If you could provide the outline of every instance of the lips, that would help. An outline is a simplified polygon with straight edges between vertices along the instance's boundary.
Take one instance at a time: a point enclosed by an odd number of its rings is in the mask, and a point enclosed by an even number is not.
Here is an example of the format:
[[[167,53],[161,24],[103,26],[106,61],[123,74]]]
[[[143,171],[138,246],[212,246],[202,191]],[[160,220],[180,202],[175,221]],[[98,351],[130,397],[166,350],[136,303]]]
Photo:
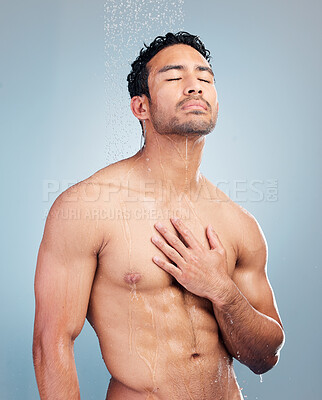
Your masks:
[[[193,101],[189,101],[183,105],[182,109],[200,109],[207,110],[207,107],[205,103],[199,100],[191,100]]]

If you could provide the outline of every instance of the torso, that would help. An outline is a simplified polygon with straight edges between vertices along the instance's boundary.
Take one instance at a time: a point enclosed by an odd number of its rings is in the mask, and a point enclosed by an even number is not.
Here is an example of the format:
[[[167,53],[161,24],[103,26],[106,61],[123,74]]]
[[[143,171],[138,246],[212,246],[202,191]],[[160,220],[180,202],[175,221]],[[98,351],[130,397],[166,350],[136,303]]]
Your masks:
[[[238,216],[231,201],[226,197],[219,198],[210,187],[211,199],[202,192],[194,200],[184,196],[180,200],[173,198],[143,199],[140,192],[123,187],[113,190],[105,185],[100,191],[100,199],[94,207],[101,209],[92,222],[97,224],[99,232],[105,232],[105,243],[98,256],[98,265],[92,289],[87,317],[98,335],[104,361],[112,377],[107,399],[112,400],[125,399],[222,400],[242,399],[234,374],[232,359],[221,340],[211,301],[188,292],[170,275],[153,263],[152,256],[162,254],[151,242],[151,236],[157,233],[153,224],[159,220],[175,232],[168,218],[172,215],[182,217],[185,223],[203,245],[209,247],[205,229],[210,222],[214,227],[226,249],[229,273],[232,277],[236,265],[239,228]]]

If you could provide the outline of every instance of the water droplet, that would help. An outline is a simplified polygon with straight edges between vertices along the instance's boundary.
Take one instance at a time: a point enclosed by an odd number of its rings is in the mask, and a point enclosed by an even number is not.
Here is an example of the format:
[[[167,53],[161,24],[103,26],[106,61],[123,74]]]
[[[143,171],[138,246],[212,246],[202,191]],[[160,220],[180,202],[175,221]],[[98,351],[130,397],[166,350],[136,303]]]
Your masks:
[[[183,10],[184,0],[161,0],[157,2],[149,0],[105,0],[104,10],[105,56],[106,54],[105,69],[106,99],[106,125],[107,129],[105,150],[107,164],[129,156],[136,152],[140,143],[141,129],[139,124],[133,117],[129,105],[129,96],[127,88],[127,76],[130,71],[130,66],[137,56],[144,43],[150,43],[156,36],[163,35],[169,31],[174,32],[183,30],[184,17]],[[137,143],[128,136],[133,132],[137,132]]]

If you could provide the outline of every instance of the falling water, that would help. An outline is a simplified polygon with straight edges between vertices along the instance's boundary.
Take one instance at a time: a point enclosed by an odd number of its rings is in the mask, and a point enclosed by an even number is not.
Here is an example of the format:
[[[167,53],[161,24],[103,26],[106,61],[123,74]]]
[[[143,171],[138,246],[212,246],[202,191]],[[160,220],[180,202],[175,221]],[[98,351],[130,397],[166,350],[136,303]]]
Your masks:
[[[127,82],[126,78],[131,69],[130,65],[138,55],[144,43],[149,44],[156,36],[163,35],[168,32],[176,32],[183,29],[184,16],[183,11],[184,0],[106,0],[104,8],[105,51],[106,57],[105,68],[106,74],[105,80],[106,90],[106,125],[107,129],[106,160],[108,164],[121,158],[125,158],[137,151],[139,147],[141,131],[139,124],[133,116],[129,107],[130,99],[127,88]]]

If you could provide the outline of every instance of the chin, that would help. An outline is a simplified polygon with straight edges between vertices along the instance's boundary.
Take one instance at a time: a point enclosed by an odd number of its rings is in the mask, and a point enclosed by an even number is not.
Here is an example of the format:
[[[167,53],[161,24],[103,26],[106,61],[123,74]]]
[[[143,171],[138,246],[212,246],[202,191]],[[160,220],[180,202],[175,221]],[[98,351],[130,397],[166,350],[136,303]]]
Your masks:
[[[217,121],[217,117],[209,120],[209,116],[207,119],[201,117],[197,118],[193,117],[196,115],[206,115],[203,111],[199,110],[195,110],[188,114],[193,118],[186,117],[184,121],[180,120],[176,117],[173,118],[164,123],[166,121],[157,119],[152,122],[155,129],[159,134],[164,135],[176,135],[185,136],[189,135],[202,136],[208,135],[210,132],[214,130]]]
[[[178,132],[178,134],[187,135],[200,135],[204,136],[207,135],[214,130],[215,126],[216,123],[213,121],[209,122],[193,121],[188,121],[178,126],[173,130]]]

